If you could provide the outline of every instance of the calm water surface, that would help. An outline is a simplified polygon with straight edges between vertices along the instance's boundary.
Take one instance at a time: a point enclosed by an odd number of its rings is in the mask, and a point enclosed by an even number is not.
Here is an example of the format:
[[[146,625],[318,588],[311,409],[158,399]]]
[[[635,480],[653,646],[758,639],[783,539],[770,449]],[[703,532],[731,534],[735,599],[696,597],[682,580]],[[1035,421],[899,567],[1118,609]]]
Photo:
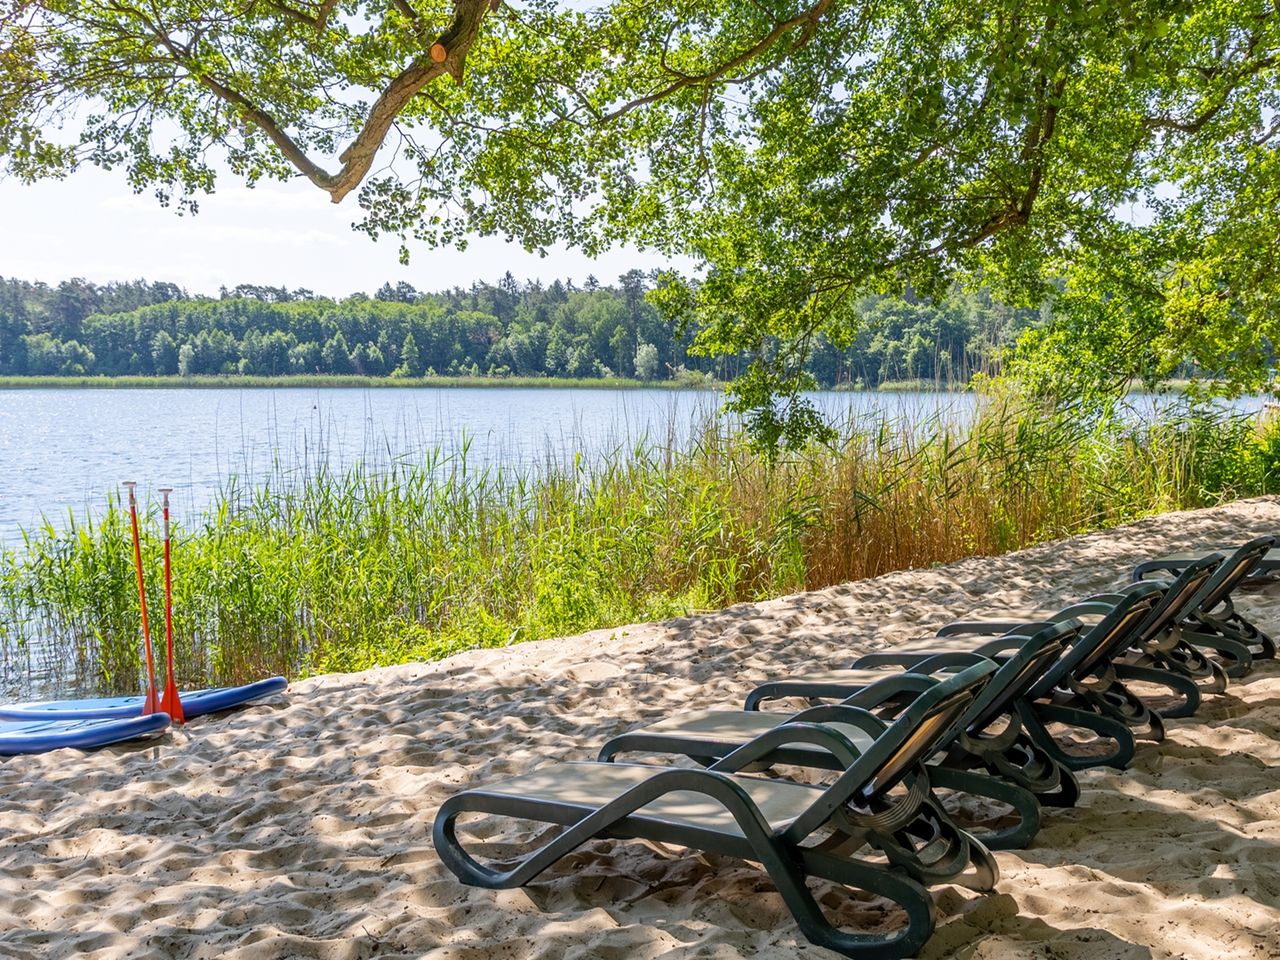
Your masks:
[[[722,398],[715,392],[654,389],[510,388],[68,389],[0,390],[0,543],[13,543],[21,528],[47,521],[63,527],[69,511],[79,517],[98,510],[123,480],[138,480],[140,492],[171,485],[175,514],[194,517],[232,477],[250,485],[255,478],[312,471],[321,460],[331,467],[422,459],[426,451],[455,452],[465,443],[470,465],[531,465],[553,458],[570,459],[578,452],[590,457],[622,445],[685,439],[694,425],[717,413]],[[820,405],[832,412],[852,411],[910,417],[933,412],[961,415],[973,407],[968,395],[928,393],[832,393],[816,395]]]

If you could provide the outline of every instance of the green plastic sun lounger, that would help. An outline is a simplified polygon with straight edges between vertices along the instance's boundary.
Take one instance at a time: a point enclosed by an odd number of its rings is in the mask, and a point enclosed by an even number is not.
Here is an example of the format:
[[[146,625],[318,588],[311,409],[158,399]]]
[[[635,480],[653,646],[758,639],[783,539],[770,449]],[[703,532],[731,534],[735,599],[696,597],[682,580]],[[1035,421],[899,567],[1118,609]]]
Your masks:
[[[908,830],[930,816],[922,762],[946,742],[996,669],[988,662],[965,669],[923,691],[890,724],[866,710],[842,705],[825,706],[807,720],[773,727],[707,769],[595,762],[547,764],[521,776],[458,793],[443,803],[433,825],[434,846],[444,865],[465,883],[489,889],[523,886],[573,851],[596,838],[638,839],[669,843],[761,863],[808,940],[848,957],[885,960],[915,955],[933,933],[933,903],[925,887],[909,874],[926,872],[945,883],[978,869],[987,875],[982,886],[993,887],[997,877],[995,862],[976,841],[955,829],[944,840],[945,854],[925,865],[917,849],[904,843]],[[464,849],[457,821],[467,813],[559,824],[567,829],[512,865],[483,864]],[[888,898],[906,913],[906,924],[893,933],[850,932],[834,927],[825,917],[805,882],[812,876]],[[844,757],[844,770],[826,787],[748,776],[742,772],[789,744],[813,744]],[[888,862],[854,856],[867,844]],[[847,727],[860,731],[856,741],[842,731]]]
[[[1229,555],[1237,548],[1227,545],[1206,548],[1200,552],[1167,555],[1138,563],[1133,572],[1133,581],[1145,580],[1150,574],[1161,574],[1175,576],[1190,563],[1201,558],[1212,551]],[[1280,579],[1280,551],[1274,554],[1268,553],[1262,556],[1247,576],[1246,581],[1261,581],[1270,583]],[[1272,547],[1280,543],[1280,538],[1272,538],[1277,540]]]
[[[1247,674],[1255,659],[1275,658],[1277,650],[1276,640],[1236,610],[1230,595],[1236,588],[1256,578],[1259,570],[1280,571],[1280,552],[1270,553],[1280,542],[1277,536],[1264,536],[1252,540],[1231,551],[1203,588],[1192,611],[1180,624],[1182,638],[1199,648],[1214,651],[1223,659],[1227,676],[1238,677]],[[1133,574],[1134,582],[1143,582],[1148,574],[1156,571],[1180,574],[1204,557],[1169,558],[1138,565]]]
[[[930,785],[997,800],[1010,806],[1016,815],[1014,826],[974,835],[991,849],[1021,848],[1029,844],[1040,824],[1039,798],[1060,805],[1072,805],[1079,796],[1073,775],[1033,745],[1008,721],[1012,706],[1062,653],[1064,641],[1072,639],[1081,624],[1068,622],[1040,627],[1033,636],[1010,637],[1020,646],[1000,665],[979,697],[971,704],[951,741],[943,744],[926,767]],[[881,717],[893,716],[953,670],[965,668],[988,658],[968,653],[927,658],[908,671],[891,669],[831,671],[825,679],[807,675],[800,688],[789,690],[787,680],[768,684],[752,692],[743,711],[715,710],[685,712],[612,738],[601,750],[599,760],[612,760],[622,753],[680,754],[709,766],[780,723],[805,721],[809,710],[793,715],[759,712],[759,703],[774,696],[839,699],[846,705],[877,711]],[[790,745],[761,760],[763,766],[789,765],[830,770],[842,770],[840,758],[813,745]]]

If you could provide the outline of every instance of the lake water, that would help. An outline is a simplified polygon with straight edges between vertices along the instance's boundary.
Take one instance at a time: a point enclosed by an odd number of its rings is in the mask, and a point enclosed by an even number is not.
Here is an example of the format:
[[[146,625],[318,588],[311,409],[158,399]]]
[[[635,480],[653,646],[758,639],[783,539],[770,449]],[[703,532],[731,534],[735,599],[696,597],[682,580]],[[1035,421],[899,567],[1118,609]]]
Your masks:
[[[581,453],[589,458],[622,445],[684,439],[695,425],[718,412],[722,397],[711,391],[643,389],[406,387],[322,389],[309,388],[47,389],[0,390],[0,542],[12,544],[20,531],[46,519],[62,527],[70,510],[80,517],[98,510],[123,480],[138,480],[140,493],[165,485],[173,487],[175,515],[193,518],[231,477],[250,484],[258,478],[311,470],[322,460],[337,468],[354,463],[384,464],[393,459],[419,459],[435,447],[448,454],[467,443],[468,462],[476,467],[495,464],[526,465]],[[974,408],[974,398],[966,394],[926,392],[848,392],[811,395],[828,414],[874,414],[918,420],[933,413],[962,418]],[[1232,405],[1241,410],[1257,409],[1262,401],[1250,398]]]
[[[717,414],[722,397],[711,391],[647,389],[517,388],[449,388],[81,389],[0,390],[0,542],[13,543],[21,527],[30,528],[44,518],[61,527],[72,510],[79,518],[104,506],[108,490],[119,490],[122,480],[137,480],[140,493],[171,485],[175,515],[194,516],[231,477],[251,484],[255,478],[313,469],[323,459],[330,467],[423,458],[425,451],[454,452],[466,443],[470,465],[527,465],[581,453],[589,458],[621,445],[686,438],[695,424]],[[938,412],[961,414],[973,408],[972,396],[934,393],[831,393],[816,395],[821,406],[831,411],[882,412],[892,417]]]

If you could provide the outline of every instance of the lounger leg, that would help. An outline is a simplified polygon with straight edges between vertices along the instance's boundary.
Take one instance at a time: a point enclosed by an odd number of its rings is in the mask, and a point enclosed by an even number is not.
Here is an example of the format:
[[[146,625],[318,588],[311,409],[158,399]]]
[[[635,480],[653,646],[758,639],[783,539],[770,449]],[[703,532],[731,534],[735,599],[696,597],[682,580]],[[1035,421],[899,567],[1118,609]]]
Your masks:
[[[1082,683],[1071,681],[1070,693],[1063,693],[1058,701],[1058,705],[1071,707],[1073,701],[1079,701],[1092,711],[1126,725],[1137,736],[1160,743],[1165,737],[1165,729],[1161,715],[1150,709],[1144,701],[1129,690],[1117,679],[1114,665],[1105,679],[1097,683]],[[1198,707],[1199,701],[1197,691],[1194,702]]]
[[[1200,614],[1197,619],[1212,632],[1221,634],[1244,644],[1254,659],[1268,659],[1275,658],[1277,651],[1276,641],[1255,624],[1237,612],[1229,601],[1216,614]]]
[[[1041,823],[1040,805],[1035,796],[1025,789],[990,776],[947,767],[931,766],[929,772],[930,780],[934,786],[989,798],[1010,805],[1018,817],[1018,822],[1011,827],[993,831],[969,831],[991,850],[1022,849],[1028,846],[1038,831]]]
[[[1034,742],[1058,762],[1070,770],[1078,770],[1101,766],[1110,766],[1117,769],[1125,769],[1132,760],[1136,747],[1132,731],[1124,723],[1090,712],[1053,704],[1038,704],[1026,705],[1019,703],[1019,712],[1027,732]],[[1116,745],[1114,750],[1107,754],[1095,756],[1069,754],[1044,726],[1050,721],[1090,729],[1101,737],[1113,740]]]
[[[1080,789],[1079,782],[1070,768],[1056,761],[1060,768],[1060,775],[1058,787],[1049,792],[1038,792],[1033,794],[1042,807],[1069,808],[1076,806],[1080,796]]]
[[[1151,649],[1140,652],[1144,654],[1138,665],[1152,665],[1194,680],[1201,692],[1215,694],[1224,692],[1228,684],[1227,674],[1223,666],[1180,637],[1175,644],[1165,649]]]
[[[1010,714],[1007,729],[994,737],[977,737],[962,733],[943,765],[957,769],[970,769],[976,766],[985,769],[991,776],[1003,779],[1031,793],[1042,806],[1069,807],[1074,805],[1079,796],[1079,789],[1072,772],[1037,745],[1026,733],[1019,717]]]
[[[1181,633],[1183,640],[1203,650],[1209,650],[1220,654],[1224,661],[1222,665],[1228,678],[1241,678],[1252,670],[1254,653],[1246,642],[1221,632],[1206,632],[1185,630]]]
[[[1124,663],[1114,664],[1115,675],[1124,680],[1136,680],[1166,687],[1181,698],[1181,702],[1173,706],[1156,709],[1152,711],[1163,719],[1179,718],[1193,716],[1202,700],[1200,689],[1191,679],[1180,674],[1167,670]]]
[[[791,876],[784,887],[779,877],[770,871],[775,883],[805,936],[814,943],[856,960],[893,960],[916,955],[932,935],[935,923],[933,902],[925,888],[908,878],[879,868],[869,867],[815,850],[805,849],[801,851],[801,868],[790,867]],[[897,904],[907,915],[907,925],[894,937],[880,938],[866,934],[849,933],[833,927],[822,913],[804,882],[804,875],[816,876],[850,887],[870,891]]]

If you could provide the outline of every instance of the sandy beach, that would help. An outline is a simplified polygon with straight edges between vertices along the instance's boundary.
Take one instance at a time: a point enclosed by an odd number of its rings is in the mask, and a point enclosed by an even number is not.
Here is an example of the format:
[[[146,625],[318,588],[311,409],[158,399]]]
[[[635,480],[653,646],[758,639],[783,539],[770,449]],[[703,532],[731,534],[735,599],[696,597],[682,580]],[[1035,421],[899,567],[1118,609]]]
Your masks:
[[[1139,559],[1280,531],[1280,498],[1162,516],[993,559],[974,559],[680,619],[463,654],[440,662],[313,678],[293,685],[287,696],[231,717],[202,718],[154,743],[85,754],[67,751],[0,762],[0,957],[11,958],[389,958],[776,958],[836,956],[806,942],[762,872],[752,864],[611,840],[591,844],[525,889],[497,892],[463,887],[440,863],[429,840],[435,811],[451,793],[555,759],[591,759],[605,738],[693,705],[738,706],[752,686],[786,672],[840,665],[855,655],[931,632],[948,620],[978,611],[1055,607],[1122,582]],[[1086,771],[1078,808],[1045,811],[1045,826],[1029,850],[998,853],[1002,879],[994,896],[936,886],[938,930],[922,957],[1060,960],[1265,960],[1280,956],[1280,663],[1265,662],[1190,719],[1171,721],[1165,744],[1142,743],[1129,771]],[[880,903],[833,888],[821,892],[823,904],[851,928],[883,922]],[[1240,606],[1266,628],[1280,629],[1279,584],[1240,594]],[[530,844],[540,831],[526,825],[494,825],[480,844]]]

